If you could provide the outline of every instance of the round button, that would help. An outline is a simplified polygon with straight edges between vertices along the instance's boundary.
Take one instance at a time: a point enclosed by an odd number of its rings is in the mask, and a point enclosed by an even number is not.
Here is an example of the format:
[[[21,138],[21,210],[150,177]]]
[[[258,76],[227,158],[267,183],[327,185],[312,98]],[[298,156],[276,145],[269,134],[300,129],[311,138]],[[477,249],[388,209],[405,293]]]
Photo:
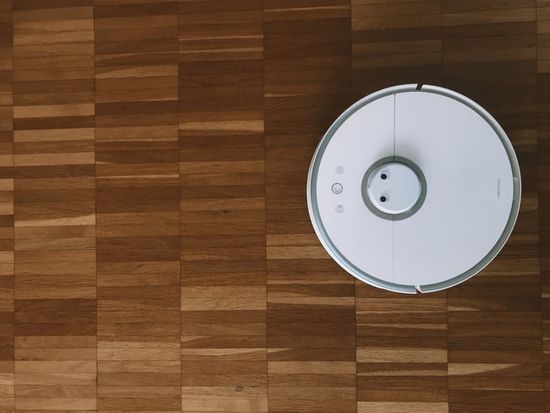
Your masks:
[[[338,183],[334,183],[331,189],[334,194],[341,194],[343,192],[343,188],[342,184]]]

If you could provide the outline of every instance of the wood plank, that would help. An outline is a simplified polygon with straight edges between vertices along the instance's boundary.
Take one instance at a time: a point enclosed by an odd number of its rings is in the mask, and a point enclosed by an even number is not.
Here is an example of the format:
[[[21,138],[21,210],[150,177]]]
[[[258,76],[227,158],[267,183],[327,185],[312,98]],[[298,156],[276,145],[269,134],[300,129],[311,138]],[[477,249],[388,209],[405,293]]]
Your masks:
[[[353,54],[353,82],[358,98],[381,88],[403,83],[440,83],[442,76],[441,0],[395,0],[391,1],[377,0],[352,0]]]
[[[0,411],[8,413],[15,411],[15,339],[14,316],[14,197],[13,152],[13,89],[12,85],[13,69],[13,20],[12,1],[5,1],[0,4],[0,54],[1,58],[0,71],[0,169],[2,173],[0,180],[0,323]]]
[[[152,411],[177,412],[181,410],[180,339],[179,216],[177,110],[177,2],[131,1],[109,0],[94,2],[95,52],[96,169],[98,320],[98,411]]]
[[[13,54],[14,64],[13,87],[14,144],[13,151],[14,173],[15,249],[15,405],[18,411],[78,410],[83,412],[96,410],[96,338],[95,221],[94,115],[93,13],[91,1],[71,5],[64,3],[53,4],[48,7],[33,1],[14,1]],[[76,191],[74,181],[80,182]],[[18,134],[26,138],[18,141]]]
[[[539,249],[541,280],[542,317],[542,333],[543,365],[545,412],[550,411],[550,384],[547,377],[550,372],[550,315],[548,311],[550,300],[550,174],[550,95],[550,3],[545,0],[537,0],[537,96],[538,178],[540,250]]]
[[[268,348],[269,412],[356,412],[355,377],[355,320],[354,283],[322,250],[309,222],[305,201],[305,186],[308,166],[315,147],[325,131],[341,110],[351,103],[351,34],[349,1],[308,0],[304,1],[273,0],[264,2],[265,95],[267,250],[268,290]]]
[[[449,392],[450,412],[491,411],[497,412],[512,406],[512,411],[523,412],[542,411],[541,329],[541,303],[538,297],[540,270],[538,259],[538,240],[537,131],[535,122],[536,108],[536,33],[534,2],[501,3],[485,0],[466,6],[452,0],[443,0],[443,51],[445,84],[477,101],[493,114],[505,129],[513,143],[522,168],[523,200],[519,218],[513,236],[499,256],[480,274],[468,282],[448,292],[449,318]],[[513,264],[522,261],[522,266]]]
[[[267,390],[265,228],[263,68],[262,1],[254,0],[207,1],[185,0],[179,2],[178,26],[179,62],[179,101],[181,252],[181,310],[182,412],[267,412]]]

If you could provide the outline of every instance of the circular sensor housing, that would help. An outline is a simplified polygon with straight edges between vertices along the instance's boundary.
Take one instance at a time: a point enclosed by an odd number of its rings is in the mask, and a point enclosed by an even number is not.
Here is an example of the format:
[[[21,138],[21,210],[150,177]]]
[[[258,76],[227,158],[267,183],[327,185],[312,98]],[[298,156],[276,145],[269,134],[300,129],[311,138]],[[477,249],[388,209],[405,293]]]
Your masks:
[[[427,192],[426,180],[420,168],[412,162],[404,158],[396,157],[380,159],[370,167],[364,175],[362,184],[363,198],[366,206],[375,214],[386,219],[395,220],[407,218],[419,210],[423,203]]]

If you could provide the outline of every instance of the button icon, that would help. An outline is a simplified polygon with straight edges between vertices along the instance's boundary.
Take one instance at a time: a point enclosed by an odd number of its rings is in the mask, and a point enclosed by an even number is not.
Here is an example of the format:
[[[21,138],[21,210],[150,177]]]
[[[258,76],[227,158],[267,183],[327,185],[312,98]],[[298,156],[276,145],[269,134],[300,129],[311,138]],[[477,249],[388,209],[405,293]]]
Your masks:
[[[344,207],[342,205],[338,204],[335,209],[337,211],[335,212],[342,213],[344,211]]]
[[[335,194],[341,194],[343,192],[343,188],[342,184],[338,183],[334,183],[331,188],[332,192]]]
[[[344,172],[344,167],[340,165],[336,167],[336,173],[339,174],[343,174]]]

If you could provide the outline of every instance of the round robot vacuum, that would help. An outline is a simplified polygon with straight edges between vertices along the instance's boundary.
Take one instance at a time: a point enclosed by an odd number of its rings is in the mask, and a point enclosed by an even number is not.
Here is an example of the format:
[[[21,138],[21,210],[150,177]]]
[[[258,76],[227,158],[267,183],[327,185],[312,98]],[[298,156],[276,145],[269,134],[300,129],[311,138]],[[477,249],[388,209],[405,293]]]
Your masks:
[[[384,89],[365,97],[348,108],[332,125],[319,143],[310,165],[307,187],[307,200],[310,217],[317,236],[331,257],[345,270],[358,279],[374,286],[396,292],[413,294],[439,291],[456,285],[474,276],[492,261],[503,247],[512,232],[520,208],[521,184],[519,164],[511,143],[503,129],[491,115],[479,105],[465,96],[445,88],[428,85],[407,84]]]

